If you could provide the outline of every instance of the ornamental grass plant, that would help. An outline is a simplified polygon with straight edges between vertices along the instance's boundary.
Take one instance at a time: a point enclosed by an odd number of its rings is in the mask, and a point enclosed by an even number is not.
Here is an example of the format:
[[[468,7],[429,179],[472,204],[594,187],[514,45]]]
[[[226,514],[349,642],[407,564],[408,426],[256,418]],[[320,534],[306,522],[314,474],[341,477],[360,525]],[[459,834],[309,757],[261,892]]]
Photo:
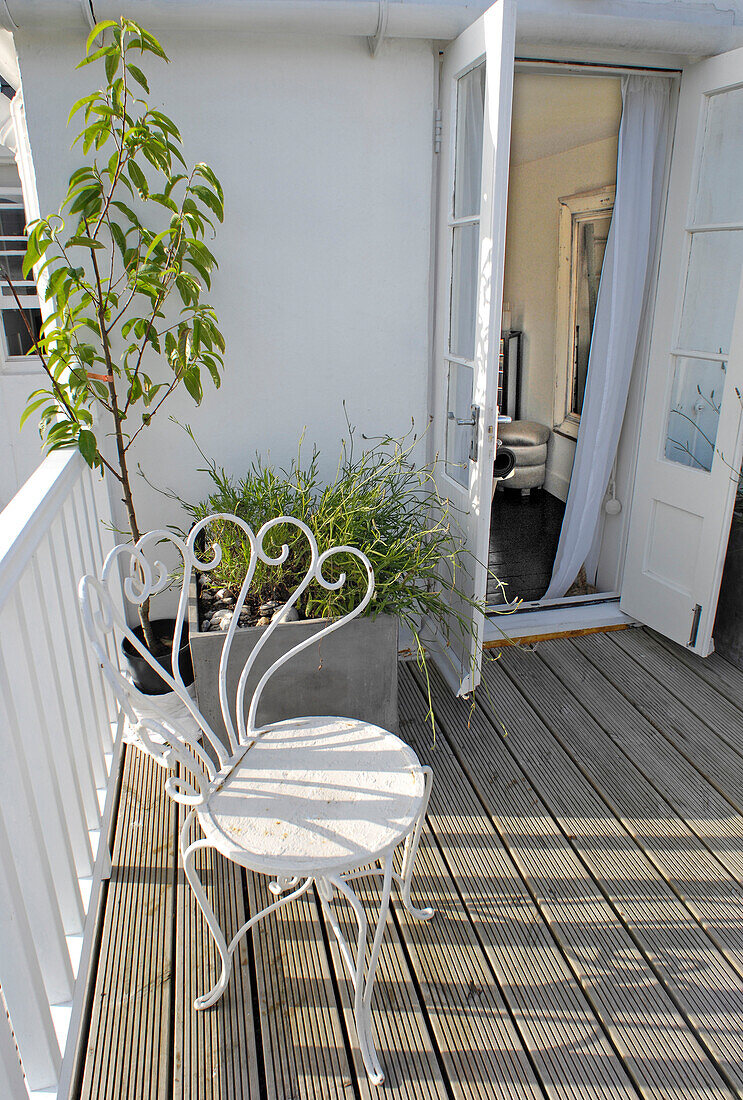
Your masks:
[[[287,468],[278,468],[257,457],[244,477],[233,477],[201,452],[214,490],[196,505],[180,500],[194,522],[218,512],[235,514],[256,530],[268,519],[285,514],[304,522],[314,534],[320,552],[344,544],[358,548],[370,559],[375,575],[375,595],[365,615],[391,614],[410,628],[420,647],[420,628],[424,617],[434,622],[446,633],[471,631],[470,622],[452,609],[452,602],[474,603],[461,590],[464,538],[447,501],[441,499],[436,487],[432,464],[415,464],[414,453],[421,443],[410,433],[407,437],[381,439],[354,456],[353,429],[342,448],[335,478],[324,485],[319,474],[319,453],[316,448],[306,462],[300,452]],[[311,558],[307,539],[291,525],[278,525],[266,537],[265,549],[275,555],[285,542],[290,550],[286,561],[281,567],[258,563],[247,602],[253,606],[286,600],[305,576]],[[366,575],[353,555],[337,555],[327,563],[324,576],[333,581],[344,571],[348,580],[339,591],[328,591],[313,581],[296,607],[303,618],[339,617],[357,606],[366,591]],[[250,549],[235,524],[216,520],[208,532],[208,541],[219,543],[223,553],[219,565],[209,573],[209,585],[216,589],[226,588],[236,595],[248,569]]]

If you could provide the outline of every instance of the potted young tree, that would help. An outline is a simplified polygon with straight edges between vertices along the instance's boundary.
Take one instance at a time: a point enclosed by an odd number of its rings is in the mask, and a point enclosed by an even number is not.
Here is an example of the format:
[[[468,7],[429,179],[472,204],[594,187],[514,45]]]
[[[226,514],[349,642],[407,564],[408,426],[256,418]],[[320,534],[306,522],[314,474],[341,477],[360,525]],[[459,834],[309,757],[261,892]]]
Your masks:
[[[74,103],[69,118],[83,114],[85,123],[72,144],[81,146],[87,161],[72,173],[60,211],[30,225],[24,275],[34,268],[47,308],[39,337],[29,331],[47,379],[45,385],[31,394],[21,422],[37,413],[46,450],[76,446],[87,463],[112,477],[121,493],[132,541],[140,538],[129,467],[129,453],[140,433],[147,430],[175,390],[183,386],[197,405],[201,401],[204,372],[219,387],[224,343],[213,308],[201,299],[217,261],[203,239],[223,217],[223,191],[213,171],[205,164],[185,165],[178,126],[142,96],[149,95],[148,81],[134,60],[147,55],[169,61],[158,40],[136,23],[124,18],[100,22],[90,34],[81,66],[101,61],[105,68],[105,85]],[[165,667],[169,667],[173,620],[151,620],[148,601],[139,608],[139,637]],[[138,667],[132,669],[138,687],[155,694],[169,689],[136,653]],[[186,638],[181,661],[190,662]],[[24,317],[23,304],[6,275]]]

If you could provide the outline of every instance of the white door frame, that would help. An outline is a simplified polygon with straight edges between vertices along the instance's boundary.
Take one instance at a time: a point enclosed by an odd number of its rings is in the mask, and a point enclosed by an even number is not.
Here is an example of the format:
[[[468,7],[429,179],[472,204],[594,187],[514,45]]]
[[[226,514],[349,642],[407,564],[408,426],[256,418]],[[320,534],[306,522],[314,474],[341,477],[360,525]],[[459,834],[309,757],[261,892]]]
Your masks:
[[[579,630],[582,616],[587,629],[614,628],[619,624],[629,624],[635,621],[632,617],[619,611],[618,604],[621,588],[629,525],[631,496],[636,477],[637,453],[648,368],[649,338],[653,319],[663,225],[662,217],[653,265],[652,304],[644,321],[643,339],[635,363],[628,409],[631,409],[633,395],[637,406],[637,415],[623,425],[618,451],[628,453],[629,459],[624,478],[622,524],[619,539],[618,568],[614,584],[607,590],[584,596],[575,596],[546,601],[526,601],[515,611],[504,613],[503,605],[489,605],[484,644],[493,644],[493,639],[501,636],[509,638],[526,636],[537,637],[541,628],[546,636]],[[670,117],[670,129],[664,181],[664,213],[667,196],[681,72],[681,67],[654,67],[641,57],[631,53],[626,63],[585,60],[578,63],[542,57],[535,60],[516,54],[515,72],[562,73],[580,77],[638,75],[664,77],[673,81]]]
[[[515,24],[515,0],[499,0],[445,49],[441,73],[442,146],[437,216],[436,312],[432,351],[432,424],[429,438],[436,464],[437,487],[450,521],[461,528],[466,549],[465,560],[459,566],[449,598],[456,620],[447,637],[441,629],[429,628],[425,641],[450,685],[459,694],[468,694],[479,682],[484,616],[482,608],[487,580],[487,556],[493,459],[496,441],[496,373],[489,365],[498,359],[509,158]],[[486,62],[482,156],[479,189],[469,196],[475,207],[455,216],[455,155],[457,147],[457,101],[462,79]],[[456,243],[464,251],[468,226],[477,227],[476,251],[467,257],[475,273],[475,302],[460,298],[474,327],[473,348],[465,338],[466,351],[452,341],[452,303],[456,299],[452,255]],[[465,422],[475,408],[470,457],[466,454],[469,437]]]

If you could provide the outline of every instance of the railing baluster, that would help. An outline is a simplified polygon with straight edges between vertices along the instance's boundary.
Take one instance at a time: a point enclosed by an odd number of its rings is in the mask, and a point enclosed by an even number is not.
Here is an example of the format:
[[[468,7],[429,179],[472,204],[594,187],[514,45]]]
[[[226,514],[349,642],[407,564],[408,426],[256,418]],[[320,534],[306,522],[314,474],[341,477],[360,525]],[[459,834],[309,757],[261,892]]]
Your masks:
[[[8,692],[13,701],[17,722],[9,731],[14,738],[18,752],[24,754],[32,779],[34,792],[65,930],[68,934],[80,932],[84,916],[71,842],[55,768],[51,757],[52,749],[43,711],[43,696],[29,666],[28,655],[21,634],[16,595],[6,608],[4,615],[17,641],[15,647],[5,647],[4,656],[7,666]]]
[[[74,775],[74,769],[67,757],[59,703],[52,686],[53,678],[50,655],[37,630],[32,642],[23,600],[17,593],[13,602],[22,654],[25,658],[25,671],[29,688],[29,718],[35,717],[35,722],[26,728],[26,738],[31,730],[37,733],[42,751],[38,757],[40,766],[47,770],[53,801],[52,813],[64,831],[64,842],[69,851],[74,878],[90,874],[92,857],[87,825]],[[28,586],[25,597],[32,607],[34,601],[32,586]],[[42,680],[39,673],[41,667],[44,672],[43,682],[47,690],[42,690]],[[68,927],[68,931],[79,931]]]
[[[105,482],[98,475],[91,474],[83,480],[80,488],[86,524],[86,529],[90,539],[93,553],[93,560],[86,569],[100,575],[105,557],[115,543],[112,531],[105,532],[100,517],[110,513],[107,496],[102,500],[103,495],[107,493]],[[118,710],[115,698],[104,683],[111,730],[115,724]],[[106,634],[105,645],[107,655],[116,668],[120,663],[112,653],[113,639]],[[101,507],[96,507],[98,499]]]
[[[0,1095],[9,1100],[27,1100],[27,1091],[14,1036],[2,996],[0,994]]]
[[[31,562],[31,572],[34,579],[36,591],[28,593],[30,601],[36,604],[36,613],[29,617],[40,627],[35,636],[44,642],[34,650],[41,670],[42,659],[47,668],[54,691],[49,692],[45,709],[50,711],[49,725],[53,730],[56,726],[59,736],[54,747],[56,768],[63,794],[63,804],[74,847],[74,854],[78,876],[88,876],[92,874],[93,856],[88,828],[88,821],[82,792],[81,779],[75,756],[76,744],[71,731],[65,700],[65,692],[57,654],[62,651],[63,661],[66,657],[52,631],[46,600],[38,597],[42,590],[37,561],[33,558]],[[69,673],[64,680],[69,683]]]
[[[82,493],[80,486],[76,486],[72,494],[71,507],[68,512],[70,522],[69,529],[73,544],[73,553],[76,553],[76,565],[75,592],[80,577],[95,568],[95,564],[93,548],[85,542],[81,520],[85,518],[83,504],[80,498]],[[108,752],[111,746],[111,730],[105,719],[109,712],[109,702],[103,679],[88,647],[89,660],[94,671],[94,682],[97,689],[102,716],[98,730],[103,751]]]
[[[63,679],[70,717],[71,731],[75,747],[75,757],[80,777],[81,789],[88,825],[92,829],[98,828],[100,821],[100,808],[96,792],[95,772],[91,756],[90,711],[78,665],[78,651],[83,643],[78,634],[74,612],[75,594],[71,593],[66,601],[59,576],[53,527],[37,551],[40,571],[50,577],[49,589],[54,599],[53,613],[61,625],[62,637],[60,641],[66,655],[69,675]],[[104,767],[101,759],[101,773]]]
[[[73,975],[51,867],[43,835],[43,826],[36,803],[30,774],[24,755],[18,751],[16,739],[9,735],[3,742],[3,766],[0,770],[0,798],[16,867],[22,869],[22,888],[48,995],[52,1004],[70,998],[73,984]],[[3,729],[10,731],[19,727],[8,685],[6,672],[0,651],[0,718]]]
[[[75,626],[80,646],[77,656],[86,672],[90,691],[90,700],[94,713],[93,736],[91,747],[94,764],[100,763],[96,775],[97,783],[102,784],[105,774],[105,741],[102,731],[108,712],[101,682],[100,671],[92,659],[90,647],[85,645],[82,622],[77,601],[77,583],[84,570],[78,556],[73,551],[73,540],[70,534],[70,525],[67,521],[67,516],[63,513],[61,517],[64,540],[66,571],[69,578],[70,590],[75,593],[74,604]]]
[[[2,812],[0,808],[0,937],[3,947],[0,957],[0,984],[11,1007],[13,1028],[28,1082],[32,1089],[50,1088],[56,1084],[61,1064],[61,1057],[41,972],[14,863],[10,855],[10,847]]]

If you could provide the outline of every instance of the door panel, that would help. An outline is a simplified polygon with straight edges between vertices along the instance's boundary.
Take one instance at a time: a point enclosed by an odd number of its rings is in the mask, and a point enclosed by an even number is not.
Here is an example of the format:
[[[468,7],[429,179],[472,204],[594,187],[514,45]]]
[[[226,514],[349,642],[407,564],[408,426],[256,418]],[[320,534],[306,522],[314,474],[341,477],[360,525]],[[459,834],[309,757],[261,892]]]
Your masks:
[[[743,203],[739,182],[743,143],[743,49],[690,66],[682,78],[635,484],[620,608],[703,656],[712,651],[712,631],[741,455],[741,390],[743,386]]]
[[[445,50],[441,73],[442,135],[437,241],[436,313],[433,377],[433,442],[437,458],[437,488],[450,517],[459,523],[467,546],[465,566],[449,581],[451,606],[461,626],[445,637],[434,629],[426,641],[449,683],[462,695],[472,690],[479,681],[484,613],[472,601],[485,601],[493,461],[496,441],[496,400],[505,240],[516,7],[511,0],[499,0]]]

